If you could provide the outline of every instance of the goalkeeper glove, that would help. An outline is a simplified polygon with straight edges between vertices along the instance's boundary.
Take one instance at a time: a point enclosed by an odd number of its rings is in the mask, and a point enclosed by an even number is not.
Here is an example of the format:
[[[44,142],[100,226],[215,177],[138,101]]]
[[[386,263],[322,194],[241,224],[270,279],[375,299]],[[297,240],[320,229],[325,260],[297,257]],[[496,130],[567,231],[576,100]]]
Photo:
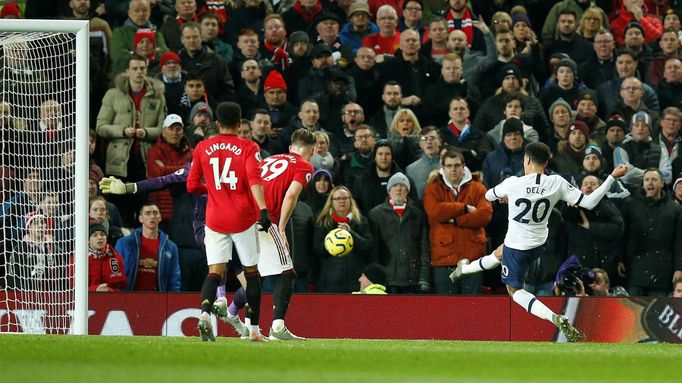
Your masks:
[[[112,176],[103,178],[99,183],[99,187],[101,191],[105,194],[135,194],[137,190],[136,185],[133,183],[124,184],[123,182],[115,177]]]
[[[271,225],[271,221],[267,209],[264,209],[260,210],[260,217],[258,221],[258,225],[260,226],[259,231],[267,232],[269,228]]]

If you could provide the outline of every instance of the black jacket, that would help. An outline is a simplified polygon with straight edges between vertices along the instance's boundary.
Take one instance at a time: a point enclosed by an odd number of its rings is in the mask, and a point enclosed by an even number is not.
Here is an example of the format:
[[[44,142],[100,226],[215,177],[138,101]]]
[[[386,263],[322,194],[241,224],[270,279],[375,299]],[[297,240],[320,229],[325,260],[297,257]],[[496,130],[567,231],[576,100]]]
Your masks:
[[[666,290],[670,290],[673,271],[682,270],[682,208],[664,194],[657,202],[640,194],[627,201],[623,207],[623,218],[625,222],[625,228],[622,252],[622,260],[625,264],[628,286],[635,286]]]
[[[621,213],[611,201],[604,199],[593,209],[589,210],[579,207],[562,206],[562,212],[566,226],[568,254],[577,256],[583,267],[592,268],[598,267],[604,269],[611,275],[615,275],[615,257],[618,251],[614,245],[621,238],[624,228],[624,222]],[[579,225],[583,222],[580,214],[581,210],[589,222],[589,228],[586,229]]]
[[[315,291],[325,293],[349,293],[359,290],[359,284],[358,280],[365,266],[370,263],[376,262],[376,256],[374,248],[374,241],[372,237],[367,219],[363,217],[360,222],[350,221],[351,234],[354,242],[353,251],[343,256],[331,256],[324,247],[324,239],[328,232],[338,226],[334,223],[329,226],[315,226],[313,237],[313,249],[320,262],[320,269]]]
[[[430,282],[430,257],[429,234],[427,219],[425,213],[420,209],[408,203],[403,216],[396,214],[387,199],[384,203],[371,209],[368,215],[370,225],[377,247],[377,253],[381,264],[385,266],[389,286],[409,286],[416,285],[420,282]]]
[[[401,85],[402,95],[405,97],[415,95],[423,99],[427,88],[431,85],[435,83],[440,76],[440,65],[420,54],[418,61],[414,62],[406,62],[403,58],[401,51],[397,50],[394,57],[382,63],[377,65],[380,76],[379,84],[384,84],[388,81],[392,80],[397,82]]]
[[[190,72],[196,72],[200,74],[203,80],[206,91],[211,97],[219,102],[234,100],[235,94],[235,86],[226,61],[205,46],[191,57],[184,48],[179,51],[183,70]]]
[[[446,83],[441,75],[434,84],[427,88],[423,101],[424,116],[426,117],[426,123],[432,124],[436,126],[441,126],[447,123],[449,119],[448,113],[450,101],[457,96],[465,98],[468,104],[472,116],[475,116],[481,101],[481,95],[479,89],[474,85],[463,79],[458,83]],[[422,126],[427,125],[422,122]]]
[[[370,210],[383,202],[388,194],[387,189],[388,179],[394,174],[398,172],[404,172],[394,163],[390,172],[390,176],[384,178],[377,175],[376,167],[373,162],[364,172],[361,176],[356,179],[352,189],[354,197],[361,212],[365,215]],[[416,186],[410,178],[410,186],[409,199],[414,202],[418,202],[418,197],[416,191]]]

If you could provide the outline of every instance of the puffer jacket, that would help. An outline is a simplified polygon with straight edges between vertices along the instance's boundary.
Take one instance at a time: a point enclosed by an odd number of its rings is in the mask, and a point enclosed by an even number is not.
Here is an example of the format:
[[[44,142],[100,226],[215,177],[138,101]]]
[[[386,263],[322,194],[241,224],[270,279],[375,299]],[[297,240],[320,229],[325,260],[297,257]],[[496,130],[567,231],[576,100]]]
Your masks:
[[[431,262],[432,266],[453,266],[460,260],[465,258],[472,261],[486,254],[487,240],[485,228],[492,218],[492,204],[485,199],[486,187],[479,181],[478,177],[474,178],[468,168],[465,167],[465,173],[458,187],[459,191],[456,195],[454,189],[447,183],[442,174],[431,183],[426,186],[423,203],[430,225]],[[476,206],[476,211],[467,214],[466,205]]]
[[[105,174],[120,177],[127,177],[127,164],[129,159],[131,146],[136,138],[126,137],[123,128],[135,126],[135,120],[140,119],[140,125],[147,133],[141,142],[142,159],[146,162],[147,152],[159,137],[166,114],[166,107],[163,83],[158,80],[149,78],[145,79],[146,92],[141,102],[139,116],[133,100],[129,94],[129,81],[127,75],[119,75],[115,82],[116,86],[108,91],[103,98],[101,108],[97,117],[97,125],[96,129],[98,136],[110,140],[106,152],[106,159]]]

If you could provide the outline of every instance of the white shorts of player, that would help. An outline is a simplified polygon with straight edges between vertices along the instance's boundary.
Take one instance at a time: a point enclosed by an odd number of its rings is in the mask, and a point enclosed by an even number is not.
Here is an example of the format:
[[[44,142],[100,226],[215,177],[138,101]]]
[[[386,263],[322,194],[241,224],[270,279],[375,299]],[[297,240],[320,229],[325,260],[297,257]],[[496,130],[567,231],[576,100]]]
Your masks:
[[[242,232],[238,233],[221,233],[213,231],[209,227],[205,226],[205,236],[204,241],[206,250],[207,264],[211,265],[224,263],[228,263],[232,258],[232,253],[233,243],[236,250],[242,266],[253,266],[259,264],[259,255],[260,251],[259,244],[259,237],[256,227],[256,223]]]
[[[241,233],[219,233],[205,227],[205,241],[207,261],[207,265],[226,263],[232,259],[232,243],[236,249],[242,266],[252,266],[257,264],[261,276],[279,275],[284,271],[293,269],[293,261],[287,248],[279,233],[277,225],[273,223],[267,232],[257,231],[255,224]]]
[[[260,250],[260,259],[258,265],[259,272],[261,276],[265,276],[278,275],[287,270],[293,269],[293,262],[285,242],[280,235],[277,225],[273,223],[270,227],[267,233],[259,230]]]

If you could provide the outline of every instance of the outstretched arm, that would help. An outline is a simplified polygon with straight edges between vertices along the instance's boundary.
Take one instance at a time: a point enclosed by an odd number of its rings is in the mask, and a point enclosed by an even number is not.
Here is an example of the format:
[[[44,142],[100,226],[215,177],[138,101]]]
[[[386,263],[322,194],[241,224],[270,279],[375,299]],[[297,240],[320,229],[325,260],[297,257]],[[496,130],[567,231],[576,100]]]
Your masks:
[[[581,207],[591,210],[598,204],[611,187],[616,178],[619,178],[626,174],[628,170],[628,165],[620,165],[615,168],[609,177],[593,192],[590,195],[586,196],[581,195],[579,199],[576,204]]]

